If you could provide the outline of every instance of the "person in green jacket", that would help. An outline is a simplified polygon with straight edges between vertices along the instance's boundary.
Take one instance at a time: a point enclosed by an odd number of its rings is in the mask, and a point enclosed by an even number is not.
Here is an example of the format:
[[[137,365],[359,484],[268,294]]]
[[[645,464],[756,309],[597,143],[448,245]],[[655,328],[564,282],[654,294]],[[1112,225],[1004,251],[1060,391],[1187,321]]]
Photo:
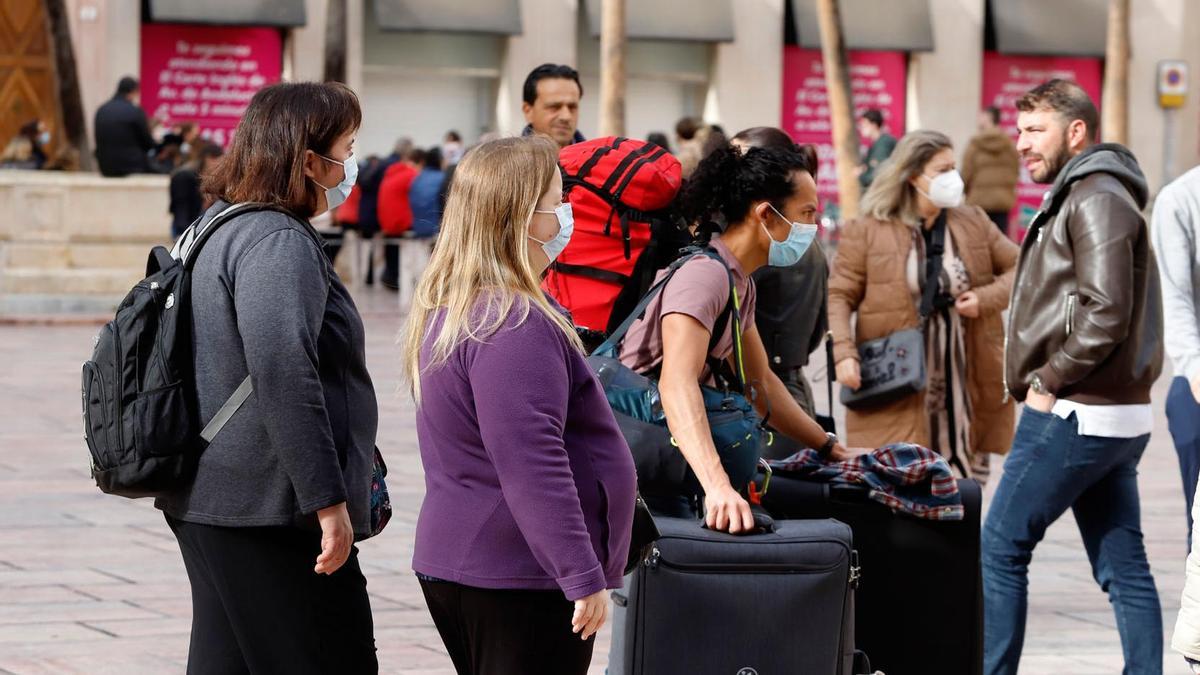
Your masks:
[[[868,140],[870,144],[864,156],[863,162],[859,168],[859,181],[864,191],[870,186],[880,165],[890,157],[897,143],[897,138],[884,131],[884,120],[881,111],[877,109],[868,109],[859,116],[858,127],[861,136]]]

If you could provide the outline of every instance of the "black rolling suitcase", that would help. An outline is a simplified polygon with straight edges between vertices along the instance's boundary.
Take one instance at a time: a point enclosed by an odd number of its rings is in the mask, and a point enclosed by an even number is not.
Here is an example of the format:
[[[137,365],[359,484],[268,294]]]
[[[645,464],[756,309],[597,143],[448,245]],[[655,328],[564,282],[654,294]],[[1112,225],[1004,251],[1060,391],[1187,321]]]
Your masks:
[[[849,527],[834,520],[779,521],[765,523],[765,533],[737,536],[705,529],[698,520],[656,517],[661,535],[650,558],[626,579],[626,588],[613,594],[616,605],[608,675],[720,675],[757,674],[851,675],[854,670],[854,591],[858,575]]]
[[[865,488],[842,487],[790,477],[776,472],[761,503],[774,518],[835,518],[851,527],[863,577],[856,593],[856,645],[870,655],[872,665],[888,675],[977,675],[982,672],[983,611],[979,537],[982,498],[979,484],[972,480],[958,480],[965,512],[963,521],[932,521],[892,512],[887,506],[868,500]]]

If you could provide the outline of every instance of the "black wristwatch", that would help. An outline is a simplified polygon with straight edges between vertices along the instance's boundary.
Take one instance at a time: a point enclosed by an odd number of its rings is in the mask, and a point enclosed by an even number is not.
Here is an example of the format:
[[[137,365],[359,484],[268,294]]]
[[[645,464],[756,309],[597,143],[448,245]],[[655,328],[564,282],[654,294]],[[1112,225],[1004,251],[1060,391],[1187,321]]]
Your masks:
[[[834,447],[838,442],[838,437],[833,433],[826,433],[827,440],[822,446],[816,449],[819,456],[823,459],[828,459],[832,452]]]

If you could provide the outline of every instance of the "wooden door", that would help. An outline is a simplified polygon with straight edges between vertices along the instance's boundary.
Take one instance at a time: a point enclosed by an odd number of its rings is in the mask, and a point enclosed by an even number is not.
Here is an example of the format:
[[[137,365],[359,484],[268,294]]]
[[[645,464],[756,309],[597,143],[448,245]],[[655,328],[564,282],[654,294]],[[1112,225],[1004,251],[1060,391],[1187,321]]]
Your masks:
[[[22,125],[35,119],[43,121],[50,127],[52,139],[50,148],[46,148],[47,155],[51,156],[60,139],[59,105],[54,68],[54,56],[49,37],[47,18],[43,0],[0,0],[0,149],[10,141]]]

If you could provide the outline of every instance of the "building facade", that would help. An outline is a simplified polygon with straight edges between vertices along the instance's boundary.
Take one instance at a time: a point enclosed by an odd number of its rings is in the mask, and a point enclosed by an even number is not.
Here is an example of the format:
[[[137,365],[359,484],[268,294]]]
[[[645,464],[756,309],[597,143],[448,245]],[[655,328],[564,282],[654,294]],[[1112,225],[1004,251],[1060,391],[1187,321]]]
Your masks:
[[[485,132],[516,133],[523,127],[522,86],[527,71],[543,62],[568,63],[579,68],[584,86],[580,130],[594,136],[598,119],[600,0],[340,0],[346,3],[347,82],[360,93],[365,110],[359,154],[387,153],[398,137],[409,136],[419,145],[437,144],[447,130],[456,129],[469,143]],[[1107,17],[1106,0],[842,0],[843,22],[851,58],[856,107],[877,106],[886,111],[893,133],[924,127],[945,131],[961,149],[973,134],[977,110],[988,103],[1011,104],[1016,90],[1042,76],[1076,76],[1099,98]],[[627,135],[642,137],[653,130],[670,134],[678,117],[695,114],[730,131],[761,124],[783,126],[802,141],[826,138],[814,0],[629,0]],[[86,116],[108,98],[122,74],[142,75],[144,108],[176,118],[187,117],[209,94],[219,97],[208,110],[234,114],[257,84],[279,78],[316,79],[323,73],[328,0],[67,0]],[[1159,60],[1176,58],[1193,64],[1189,77],[1192,93],[1200,81],[1200,3],[1184,0],[1131,0],[1130,142],[1154,188],[1200,161],[1200,95],[1193,93],[1180,110],[1161,110],[1155,90]],[[179,74],[175,64],[194,65],[178,50],[189,34],[214,37],[216,58],[242,58],[233,66],[248,74],[231,86],[201,88],[199,99],[179,99],[194,73]],[[161,106],[172,95],[174,108]]]

